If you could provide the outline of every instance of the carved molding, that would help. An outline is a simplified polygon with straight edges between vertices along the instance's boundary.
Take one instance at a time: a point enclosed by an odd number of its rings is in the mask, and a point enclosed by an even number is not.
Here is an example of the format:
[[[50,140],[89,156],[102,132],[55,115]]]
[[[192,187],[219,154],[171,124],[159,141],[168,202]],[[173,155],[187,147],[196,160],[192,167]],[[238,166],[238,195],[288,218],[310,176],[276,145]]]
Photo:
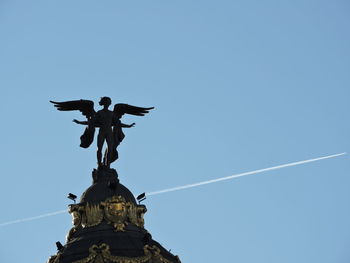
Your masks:
[[[69,206],[69,212],[72,216],[72,222],[74,226],[70,232],[73,234],[77,228],[82,227],[82,228],[91,227],[95,226],[99,224],[104,220],[115,227],[115,231],[124,231],[127,224],[131,223],[136,225],[136,226],[144,228],[144,221],[143,216],[147,210],[144,205],[136,205],[130,202],[126,202],[125,198],[121,196],[113,196],[98,204],[92,204],[88,203],[84,204],[74,204]],[[67,239],[69,240],[71,235],[68,235]]]
[[[129,258],[131,257],[115,256],[111,255],[109,247],[107,244],[104,243],[100,245],[94,245],[90,247],[89,251],[89,255],[87,258],[73,262],[74,263],[103,263],[105,262],[126,263],[175,263],[167,259],[162,256],[158,247],[154,246],[150,247],[149,245],[144,246],[144,256]]]
[[[162,256],[158,247],[154,246],[145,245],[143,249],[144,251],[144,255],[139,257],[135,257],[115,256],[110,253],[109,245],[104,243],[100,245],[92,245],[89,249],[89,256],[83,259],[75,261],[71,263],[103,263],[107,262],[122,263],[175,263],[174,261],[171,261]],[[60,259],[60,252],[58,254],[50,257],[47,263],[59,263]],[[178,257],[176,255],[176,263],[181,263]]]

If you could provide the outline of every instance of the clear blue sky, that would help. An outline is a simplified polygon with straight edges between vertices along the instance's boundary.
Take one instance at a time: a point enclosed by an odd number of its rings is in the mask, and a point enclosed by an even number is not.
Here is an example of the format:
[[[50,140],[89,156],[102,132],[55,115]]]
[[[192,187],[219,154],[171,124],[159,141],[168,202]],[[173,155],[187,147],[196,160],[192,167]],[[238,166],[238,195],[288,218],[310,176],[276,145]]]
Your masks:
[[[1,114],[0,147],[1,173],[0,196],[1,204],[0,223],[12,220],[64,209],[70,203],[65,194],[71,192],[80,195],[91,183],[90,173],[95,166],[95,144],[88,150],[77,147],[83,128],[70,121],[80,117],[78,113],[62,113],[54,110],[49,100],[93,99],[96,103],[101,96],[110,96],[114,103],[121,102],[142,106],[156,106],[155,110],[145,118],[128,117],[123,120],[128,123],[136,121],[136,127],[125,131],[127,136],[120,147],[120,160],[112,166],[118,170],[121,182],[137,194],[229,175],[237,173],[350,150],[350,33],[349,1],[296,0],[292,1],[187,1],[146,0],[136,1],[106,0],[102,1],[76,0],[0,0],[0,110]],[[348,263],[350,259],[350,168],[349,155],[338,158],[156,196],[147,198],[146,227],[156,239],[185,262],[294,263]],[[50,254],[55,254],[55,241],[63,241],[72,224],[69,213],[0,228],[0,261],[6,263],[31,262],[45,262]]]

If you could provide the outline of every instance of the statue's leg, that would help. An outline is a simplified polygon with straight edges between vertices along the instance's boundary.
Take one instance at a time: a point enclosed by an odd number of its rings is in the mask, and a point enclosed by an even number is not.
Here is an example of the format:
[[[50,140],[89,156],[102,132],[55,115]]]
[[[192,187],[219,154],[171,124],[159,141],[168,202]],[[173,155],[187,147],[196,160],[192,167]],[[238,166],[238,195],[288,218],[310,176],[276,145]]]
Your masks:
[[[102,151],[104,140],[105,139],[103,135],[100,133],[99,132],[97,139],[97,148],[98,146],[97,152],[97,156],[98,166],[102,166]]]
[[[107,147],[108,151],[107,152],[107,166],[109,166],[111,162],[113,151],[114,144],[113,135],[112,133],[108,133],[106,137]]]

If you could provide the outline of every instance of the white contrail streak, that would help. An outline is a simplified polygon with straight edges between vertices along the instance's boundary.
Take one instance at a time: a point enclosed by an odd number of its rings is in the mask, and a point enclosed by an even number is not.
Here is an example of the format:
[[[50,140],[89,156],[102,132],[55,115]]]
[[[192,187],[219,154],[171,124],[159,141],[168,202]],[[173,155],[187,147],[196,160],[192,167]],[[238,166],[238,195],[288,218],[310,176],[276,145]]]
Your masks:
[[[0,222],[0,227],[1,227],[18,223],[20,223],[34,220],[46,217],[48,217],[60,214],[65,213],[67,212],[67,208],[66,210],[62,210],[54,212],[44,214],[32,217],[25,218],[12,221],[1,223]]]
[[[156,195],[169,192],[176,191],[196,187],[202,185],[209,184],[217,182],[231,179],[248,175],[260,173],[268,171],[280,169],[282,168],[294,166],[303,164],[317,161],[332,158],[348,154],[346,152],[322,157],[302,161],[294,162],[290,163],[262,169],[236,174],[229,176],[196,183],[192,184],[165,189],[163,190],[146,193],[146,196]],[[54,216],[55,215],[62,214],[67,212],[67,210],[61,210],[59,211],[53,212],[32,217],[25,218],[7,222],[0,223],[0,227],[6,226],[14,224],[19,223],[30,221],[46,217]]]
[[[219,178],[205,181],[186,185],[170,188],[158,191],[157,191],[146,193],[146,196],[156,195],[169,192],[181,190],[189,188],[191,188],[203,185],[228,180],[239,177],[255,174],[273,170],[299,165],[317,161],[332,158],[348,154],[345,152],[341,153],[322,157],[306,160],[289,163],[272,167],[241,173],[236,174],[229,176]]]

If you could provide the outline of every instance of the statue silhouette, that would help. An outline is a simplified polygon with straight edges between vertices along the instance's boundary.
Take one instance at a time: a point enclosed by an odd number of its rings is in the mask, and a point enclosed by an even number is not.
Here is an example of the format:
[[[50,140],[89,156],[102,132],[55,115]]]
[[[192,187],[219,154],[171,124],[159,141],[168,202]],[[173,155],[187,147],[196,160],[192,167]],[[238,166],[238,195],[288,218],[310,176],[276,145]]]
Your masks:
[[[125,104],[115,104],[113,111],[109,110],[109,106],[113,103],[109,97],[102,97],[98,104],[104,108],[96,112],[94,109],[94,105],[93,101],[83,99],[63,102],[59,102],[49,101],[60,111],[68,111],[79,110],[87,119],[87,121],[79,121],[75,119],[72,121],[78,124],[87,125],[83,135],[80,137],[81,141],[80,147],[87,148],[92,144],[96,128],[99,128],[99,132],[97,138],[97,158],[98,166],[100,167],[104,165],[109,167],[111,163],[118,159],[118,155],[117,148],[120,143],[125,137],[122,128],[129,128],[134,127],[135,123],[128,125],[121,122],[121,119],[124,114],[129,114],[139,116],[143,116],[155,107],[143,108]],[[102,150],[105,141],[107,145],[106,152],[102,162]]]

